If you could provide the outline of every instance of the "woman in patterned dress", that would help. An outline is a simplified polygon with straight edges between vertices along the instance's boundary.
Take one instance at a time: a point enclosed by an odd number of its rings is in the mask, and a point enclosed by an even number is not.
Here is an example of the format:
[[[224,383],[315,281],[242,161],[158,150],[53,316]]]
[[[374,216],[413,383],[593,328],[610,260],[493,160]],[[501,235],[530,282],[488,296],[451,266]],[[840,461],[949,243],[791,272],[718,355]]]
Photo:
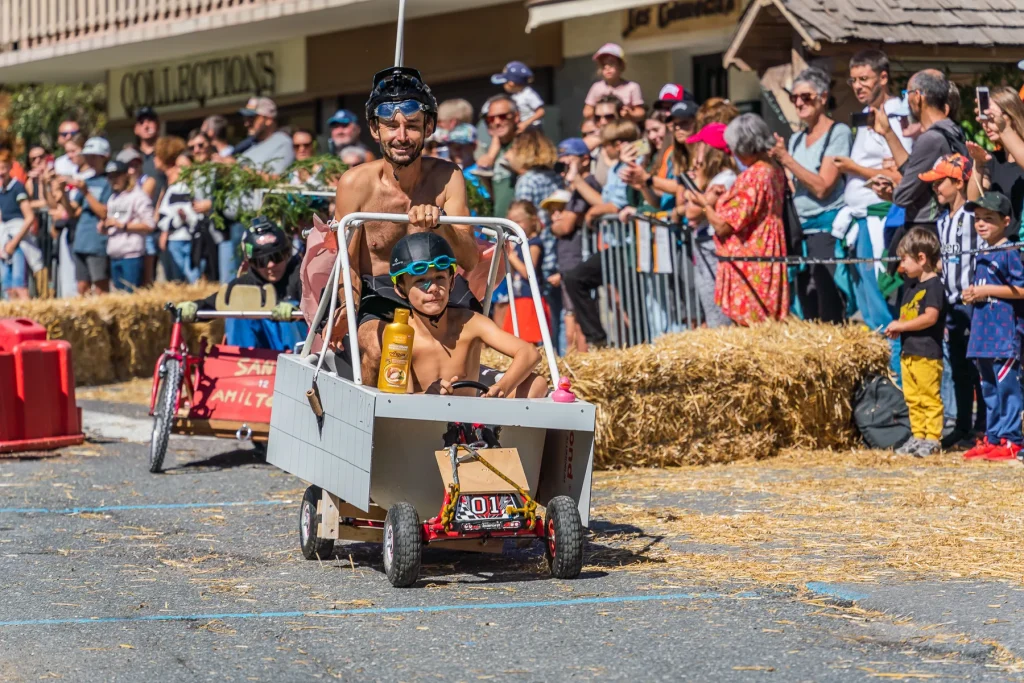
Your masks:
[[[733,120],[726,129],[725,138],[733,153],[744,169],[730,190],[710,188],[707,195],[688,194],[689,199],[706,207],[705,216],[714,230],[718,256],[722,259],[717,270],[715,292],[715,302],[736,324],[745,325],[784,318],[788,312],[789,293],[785,264],[768,262],[729,262],[727,257],[777,257],[786,255],[785,236],[782,217],[785,177],[784,170],[767,155],[774,144],[772,133],[767,124],[756,114],[744,114]],[[717,195],[718,199],[713,208],[708,200]]]

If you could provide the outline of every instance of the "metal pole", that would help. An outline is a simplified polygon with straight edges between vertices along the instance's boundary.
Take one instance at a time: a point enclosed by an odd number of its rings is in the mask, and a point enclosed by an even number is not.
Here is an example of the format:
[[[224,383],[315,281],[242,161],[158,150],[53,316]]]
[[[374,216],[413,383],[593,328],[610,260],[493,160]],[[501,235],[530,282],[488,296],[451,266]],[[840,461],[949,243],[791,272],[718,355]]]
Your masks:
[[[397,25],[396,43],[395,52],[395,66],[401,67],[403,64],[404,32],[405,6],[405,0],[399,0],[399,7]]]

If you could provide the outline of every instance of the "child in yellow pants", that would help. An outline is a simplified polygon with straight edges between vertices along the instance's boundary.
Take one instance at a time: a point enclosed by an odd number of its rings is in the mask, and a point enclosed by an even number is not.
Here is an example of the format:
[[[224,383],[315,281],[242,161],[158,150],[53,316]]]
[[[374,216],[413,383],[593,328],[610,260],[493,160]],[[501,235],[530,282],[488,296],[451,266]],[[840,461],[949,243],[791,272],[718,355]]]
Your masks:
[[[913,437],[896,452],[923,457],[939,451],[943,422],[943,405],[940,392],[943,363],[943,338],[946,298],[943,284],[938,274],[940,255],[940,242],[935,234],[922,228],[914,228],[907,233],[898,245],[897,253],[901,260],[899,268],[909,281],[902,298],[899,320],[894,321],[886,328],[886,335],[891,338],[900,337],[902,346],[901,367],[904,395],[908,406]]]

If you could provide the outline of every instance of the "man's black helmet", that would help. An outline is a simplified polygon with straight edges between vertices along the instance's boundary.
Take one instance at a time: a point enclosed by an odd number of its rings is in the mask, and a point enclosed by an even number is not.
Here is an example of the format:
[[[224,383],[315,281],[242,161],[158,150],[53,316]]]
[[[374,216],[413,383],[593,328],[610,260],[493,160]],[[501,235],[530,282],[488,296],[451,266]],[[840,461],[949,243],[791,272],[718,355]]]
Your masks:
[[[254,217],[242,237],[242,246],[246,259],[250,261],[278,254],[292,248],[291,242],[287,235],[281,227],[264,216]]]
[[[411,265],[415,263],[422,263],[435,264],[440,258],[440,266],[446,269],[450,267],[453,271],[457,266],[454,252],[446,239],[435,232],[431,231],[410,234],[402,237],[392,250],[389,271],[394,282],[401,274],[407,272]]]
[[[366,104],[366,118],[368,122],[376,119],[376,110],[379,105],[386,102],[415,101],[419,103],[427,119],[436,122],[437,110],[437,102],[429,87],[425,84],[419,71],[415,68],[394,66],[377,72],[373,78],[373,88]]]

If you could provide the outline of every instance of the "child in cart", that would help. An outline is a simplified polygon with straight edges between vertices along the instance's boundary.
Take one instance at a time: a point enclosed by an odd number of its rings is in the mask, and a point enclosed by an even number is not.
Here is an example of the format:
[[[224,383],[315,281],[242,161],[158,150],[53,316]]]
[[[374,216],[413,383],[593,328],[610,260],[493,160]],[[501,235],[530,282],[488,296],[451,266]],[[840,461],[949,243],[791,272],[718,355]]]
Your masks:
[[[414,328],[411,393],[472,393],[472,389],[452,391],[451,384],[460,380],[478,381],[490,387],[485,397],[539,398],[547,395],[547,382],[532,371],[540,359],[540,354],[534,346],[504,331],[487,317],[467,309],[448,307],[451,286],[457,266],[454,254],[446,239],[433,232],[420,232],[403,237],[391,251],[390,274],[396,292],[411,309],[409,324]],[[484,344],[514,359],[506,372],[480,366],[480,353]]]
[[[257,216],[247,228],[241,244],[248,270],[228,285],[250,285],[261,287],[269,283],[274,287],[277,297],[270,319],[238,319],[230,318],[225,321],[225,335],[229,344],[250,348],[264,348],[282,351],[290,351],[307,336],[308,328],[304,321],[293,321],[293,313],[298,310],[301,297],[300,265],[302,257],[294,253],[292,242],[282,228],[262,216]],[[177,305],[183,322],[195,322],[198,310],[216,310],[217,292],[204,300],[183,302]]]

